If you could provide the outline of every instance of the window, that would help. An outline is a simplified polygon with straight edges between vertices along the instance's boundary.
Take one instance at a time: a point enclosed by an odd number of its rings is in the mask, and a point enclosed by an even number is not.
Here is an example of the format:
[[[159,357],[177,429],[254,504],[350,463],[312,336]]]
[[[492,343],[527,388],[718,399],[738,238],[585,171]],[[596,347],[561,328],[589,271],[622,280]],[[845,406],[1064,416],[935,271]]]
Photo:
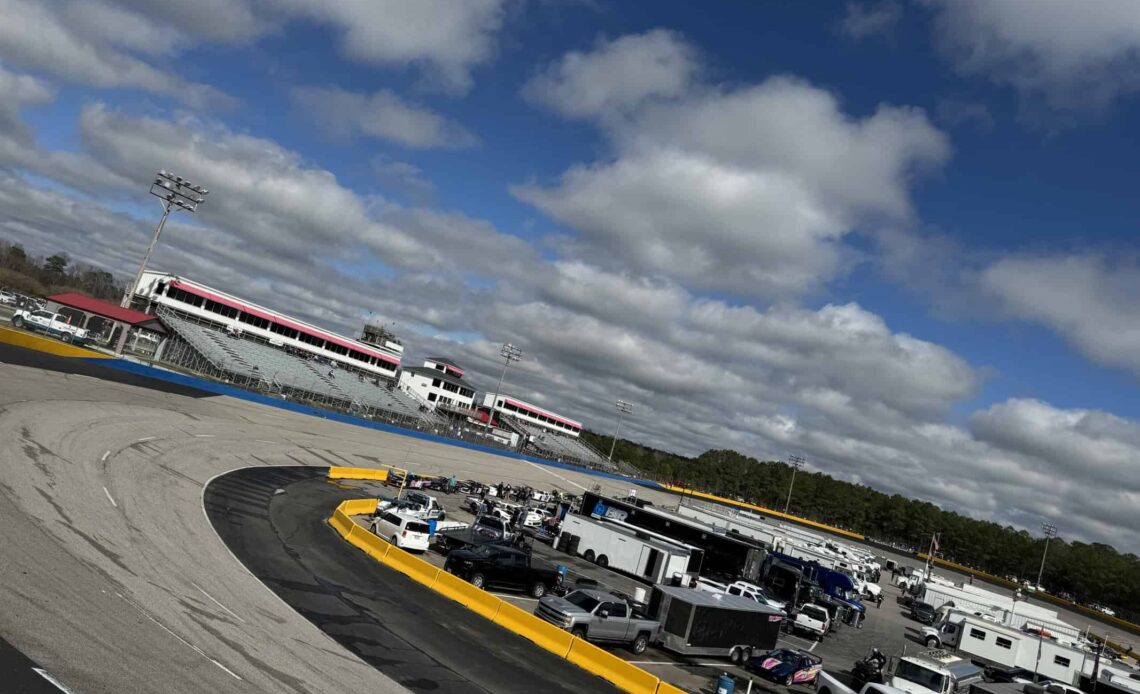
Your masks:
[[[1010,639],[998,636],[995,640],[996,644],[999,648],[1007,649],[1007,650],[1011,649],[1012,643]]]
[[[1067,658],[1058,655],[1054,657],[1054,664],[1067,668],[1071,666],[1071,659]]]
[[[438,396],[437,394],[433,392],[429,392],[428,396],[427,397],[428,401],[434,402],[436,401]]]
[[[622,603],[612,602],[608,604],[609,614],[611,618],[625,618],[627,615],[627,606]]]
[[[738,586],[733,586],[728,589],[728,593],[731,595],[741,595],[741,590]]]
[[[971,628],[969,634],[970,638],[976,639],[981,641],[985,641],[986,634],[983,630],[975,628]]]

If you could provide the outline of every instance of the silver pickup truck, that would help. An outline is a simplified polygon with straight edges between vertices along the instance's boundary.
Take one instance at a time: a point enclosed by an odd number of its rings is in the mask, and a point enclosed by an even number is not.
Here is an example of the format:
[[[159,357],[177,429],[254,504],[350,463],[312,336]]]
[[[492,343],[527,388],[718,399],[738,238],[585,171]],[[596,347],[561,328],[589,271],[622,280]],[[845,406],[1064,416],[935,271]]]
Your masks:
[[[537,616],[590,642],[627,644],[632,653],[641,654],[657,639],[660,631],[660,622],[635,616],[632,608],[626,600],[603,591],[590,589],[578,589],[562,597],[549,595],[542,598],[534,612]]]

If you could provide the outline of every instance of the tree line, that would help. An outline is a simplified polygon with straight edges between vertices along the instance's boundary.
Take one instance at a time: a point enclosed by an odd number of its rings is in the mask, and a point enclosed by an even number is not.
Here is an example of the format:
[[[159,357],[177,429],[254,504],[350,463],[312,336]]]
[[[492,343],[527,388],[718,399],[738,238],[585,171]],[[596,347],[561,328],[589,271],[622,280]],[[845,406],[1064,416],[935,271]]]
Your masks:
[[[879,492],[864,485],[838,480],[822,473],[798,471],[788,512],[914,551],[926,551],[932,534],[939,533],[941,557],[998,576],[1036,581],[1045,547],[1045,539],[1015,528],[946,511],[929,502]],[[618,440],[614,458],[629,463],[650,478],[782,511],[786,503],[793,468],[780,461],[760,461],[731,450],[710,450],[693,459],[639,445],[630,441]],[[1135,622],[1140,615],[1140,558],[1131,553],[1122,554],[1107,544],[1067,541],[1060,536],[1050,540],[1042,583],[1051,593],[1086,604],[1112,607],[1119,617]],[[582,436],[600,450],[608,450],[612,438],[584,431]]]
[[[30,256],[21,245],[0,240],[0,288],[10,289],[22,294],[41,297],[66,292],[78,292],[104,300],[115,301],[121,298],[126,285],[116,280],[111,272],[83,263],[72,263],[68,254],[61,252],[45,257]]]

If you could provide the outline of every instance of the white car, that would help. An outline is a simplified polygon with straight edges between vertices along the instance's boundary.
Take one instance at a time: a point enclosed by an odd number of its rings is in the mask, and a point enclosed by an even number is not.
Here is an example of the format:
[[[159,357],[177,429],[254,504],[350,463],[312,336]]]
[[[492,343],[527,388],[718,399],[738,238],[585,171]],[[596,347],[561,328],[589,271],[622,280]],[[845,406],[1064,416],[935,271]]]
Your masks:
[[[775,599],[763,588],[754,584],[744,581],[736,581],[728,586],[726,592],[732,595],[739,595],[753,600],[760,604],[782,611],[786,610],[786,603]]]
[[[0,303],[11,305],[15,304],[16,300],[16,296],[14,294],[4,291],[0,291]]]
[[[15,312],[10,320],[13,327],[42,332],[66,342],[81,344],[87,342],[87,331],[77,326],[72,326],[67,318],[62,315],[44,310],[37,310],[31,311],[24,309]]]
[[[402,549],[424,552],[428,550],[430,539],[430,530],[428,525],[420,519],[399,515],[391,511],[382,511],[372,518],[371,529],[375,534]]]
[[[809,633],[817,640],[822,640],[830,628],[830,617],[828,613],[823,607],[813,604],[804,604],[790,623],[792,631]]]

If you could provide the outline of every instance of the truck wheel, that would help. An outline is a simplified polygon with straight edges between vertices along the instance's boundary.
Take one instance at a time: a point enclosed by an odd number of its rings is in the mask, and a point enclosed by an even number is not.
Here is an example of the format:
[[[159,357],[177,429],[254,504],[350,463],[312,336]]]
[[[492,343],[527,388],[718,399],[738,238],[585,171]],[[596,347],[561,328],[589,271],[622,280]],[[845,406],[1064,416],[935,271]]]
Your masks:
[[[69,343],[72,341],[73,337],[71,333],[63,332],[60,337],[61,341],[65,343]]]
[[[12,325],[17,328],[22,328],[24,324],[24,320],[22,316],[16,316],[12,318]]]
[[[603,568],[607,568],[609,564],[608,561],[608,557],[605,555],[599,555],[597,559],[597,564]]]
[[[585,560],[589,562],[595,562],[595,554],[593,550],[587,549],[582,555]]]
[[[640,633],[630,645],[630,650],[635,654],[640,654],[644,653],[648,646],[649,642],[649,636],[645,633]]]
[[[743,649],[739,647],[733,647],[730,653],[730,660],[733,664],[738,666],[742,664],[744,660],[744,656]]]
[[[546,593],[546,586],[541,582],[537,582],[531,587],[530,594],[533,598],[539,599],[543,597]]]
[[[573,636],[583,640],[587,640],[587,629],[584,627],[578,626],[580,627],[574,627],[571,632]]]
[[[485,584],[485,576],[481,573],[474,573],[470,578],[470,583],[474,586],[478,588],[484,588]]]
[[[936,648],[940,645],[937,637],[932,635],[927,637],[925,641],[925,645],[929,648]]]

